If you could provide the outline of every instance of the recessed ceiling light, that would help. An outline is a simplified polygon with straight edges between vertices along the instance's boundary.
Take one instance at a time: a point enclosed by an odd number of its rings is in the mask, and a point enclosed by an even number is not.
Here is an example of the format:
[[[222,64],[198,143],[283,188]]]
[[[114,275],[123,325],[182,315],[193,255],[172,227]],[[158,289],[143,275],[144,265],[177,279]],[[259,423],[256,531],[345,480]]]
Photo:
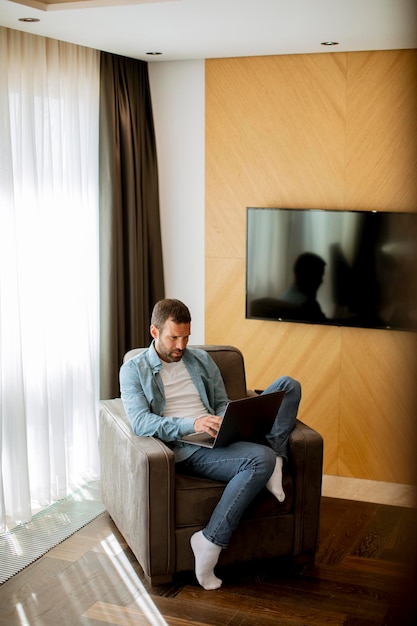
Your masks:
[[[321,45],[324,46],[334,46],[339,45],[339,42],[331,41],[324,41],[326,42],[321,42]]]
[[[37,18],[27,17],[25,18],[19,18],[19,22],[20,21],[27,23],[33,23],[38,22],[41,20]]]
[[[156,56],[164,54],[161,52],[146,52],[147,55]]]

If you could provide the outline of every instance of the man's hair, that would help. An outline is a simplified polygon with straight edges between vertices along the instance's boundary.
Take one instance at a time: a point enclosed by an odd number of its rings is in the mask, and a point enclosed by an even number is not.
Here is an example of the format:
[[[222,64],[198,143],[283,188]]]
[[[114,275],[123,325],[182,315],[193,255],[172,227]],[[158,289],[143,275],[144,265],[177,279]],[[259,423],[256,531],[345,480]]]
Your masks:
[[[191,323],[191,316],[188,307],[182,302],[176,299],[164,299],[157,302],[154,307],[151,318],[151,324],[155,326],[159,330],[161,330],[163,326],[168,319],[172,319],[175,324]]]
[[[318,289],[322,282],[326,263],[319,255],[311,252],[305,252],[298,257],[294,265],[295,281],[298,287],[301,292],[314,297]]]

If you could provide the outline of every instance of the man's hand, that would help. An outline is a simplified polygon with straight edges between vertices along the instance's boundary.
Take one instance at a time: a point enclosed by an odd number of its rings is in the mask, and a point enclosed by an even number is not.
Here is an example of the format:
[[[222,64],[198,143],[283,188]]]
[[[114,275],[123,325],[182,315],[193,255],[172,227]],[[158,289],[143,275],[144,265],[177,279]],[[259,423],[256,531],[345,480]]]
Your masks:
[[[207,415],[202,417],[195,420],[194,424],[194,428],[195,432],[206,432],[214,437],[216,436],[223,418],[218,416],[212,415]]]

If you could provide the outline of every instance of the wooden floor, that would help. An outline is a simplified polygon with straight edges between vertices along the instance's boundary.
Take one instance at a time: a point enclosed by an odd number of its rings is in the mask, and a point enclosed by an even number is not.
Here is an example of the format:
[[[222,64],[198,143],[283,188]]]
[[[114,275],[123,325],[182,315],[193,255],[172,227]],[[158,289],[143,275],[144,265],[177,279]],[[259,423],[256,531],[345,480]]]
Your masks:
[[[139,566],[106,512],[0,587],[0,625],[60,626],[71,625],[172,625],[289,626],[315,625],[320,626],[374,626],[378,625],[405,626],[417,624],[415,617],[416,509],[323,497],[322,501],[320,545],[315,564],[297,570],[285,561],[226,569],[220,572],[224,582],[220,590],[210,592],[200,589],[191,573],[183,575],[173,584],[150,588],[144,579]]]

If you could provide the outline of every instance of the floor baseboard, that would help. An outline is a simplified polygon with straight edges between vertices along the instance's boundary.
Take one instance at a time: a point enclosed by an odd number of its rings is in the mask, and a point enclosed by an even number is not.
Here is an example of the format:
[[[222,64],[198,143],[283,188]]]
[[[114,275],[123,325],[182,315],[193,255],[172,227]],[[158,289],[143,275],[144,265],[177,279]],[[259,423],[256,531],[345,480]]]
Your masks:
[[[328,475],[323,475],[322,495],[328,497],[345,499],[412,508],[416,508],[417,504],[417,488],[412,485],[408,485],[363,479]]]

